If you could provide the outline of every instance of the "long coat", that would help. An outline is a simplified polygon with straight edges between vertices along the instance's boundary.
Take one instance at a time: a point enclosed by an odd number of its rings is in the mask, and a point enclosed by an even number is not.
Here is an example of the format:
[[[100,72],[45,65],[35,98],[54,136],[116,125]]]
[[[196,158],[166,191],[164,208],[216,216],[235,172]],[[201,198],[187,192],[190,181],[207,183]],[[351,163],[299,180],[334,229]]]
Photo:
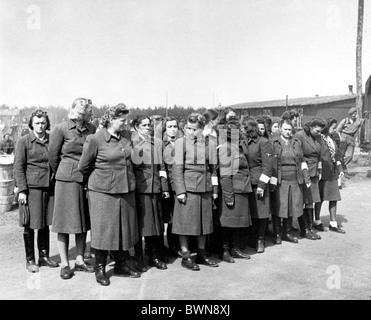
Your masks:
[[[50,180],[50,169],[48,157],[49,140],[49,136],[46,132],[44,140],[38,140],[32,131],[30,133],[20,138],[17,144],[16,148],[14,166],[14,176],[19,192],[26,192],[28,196],[28,201],[30,212],[30,228],[35,229],[41,229],[52,224],[54,200],[54,191],[53,185]]]
[[[249,198],[248,194],[253,192],[250,179],[249,165],[247,159],[247,155],[244,154],[243,149],[241,145],[228,142],[225,142],[218,146],[218,155],[220,186],[220,193],[218,201],[218,206],[221,226],[237,228],[247,227],[251,225],[251,219],[249,207]],[[227,206],[227,202],[233,202],[234,206]]]
[[[268,186],[272,173],[272,158],[273,156],[272,145],[269,140],[263,137],[259,137],[255,139],[244,139],[242,143],[247,150],[247,155],[250,171],[251,181],[254,193],[249,195],[250,197],[250,206],[252,218],[259,219],[264,219],[269,217],[270,213],[270,203]],[[259,187],[265,190],[262,198],[258,200],[257,193],[257,188]]]
[[[184,235],[206,235],[213,232],[212,199],[212,193],[218,193],[217,172],[217,161],[216,144],[208,138],[191,139],[187,137],[176,140],[175,147],[175,158],[173,166],[173,179],[176,195],[187,194],[186,204],[180,204],[178,200],[175,201],[173,224],[173,233]]]
[[[135,177],[131,160],[132,148],[131,137],[130,131],[125,131],[117,138],[111,135],[106,128],[103,128],[93,135],[87,137],[79,164],[79,170],[88,182],[89,209],[91,220],[91,227],[92,247],[104,250],[117,250],[121,247],[125,250],[131,249],[139,239],[135,200]],[[120,234],[122,238],[122,242],[120,247]]]

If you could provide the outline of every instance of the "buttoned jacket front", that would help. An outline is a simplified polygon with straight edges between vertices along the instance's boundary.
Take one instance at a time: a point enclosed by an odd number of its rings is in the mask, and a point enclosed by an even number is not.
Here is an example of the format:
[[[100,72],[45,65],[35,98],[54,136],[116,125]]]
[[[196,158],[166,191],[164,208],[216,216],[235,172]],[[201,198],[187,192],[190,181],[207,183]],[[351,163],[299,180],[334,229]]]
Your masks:
[[[17,143],[14,164],[14,175],[19,192],[25,191],[29,188],[48,188],[50,183],[50,171],[48,155],[49,140],[49,136],[46,132],[44,140],[39,140],[32,131],[30,133],[20,138]]]
[[[87,136],[95,133],[96,127],[92,124],[86,122],[83,128],[78,128],[75,122],[71,120],[67,121],[57,125],[51,132],[50,137],[49,160],[52,172],[55,176],[56,180],[71,182],[83,182],[83,177],[78,168],[78,164],[82,153],[84,144]]]
[[[136,185],[132,162],[131,160],[132,148],[131,135],[130,131],[125,131],[121,133],[120,138],[116,138],[109,133],[106,128],[103,128],[96,133],[88,136],[84,145],[83,152],[78,167],[84,178],[88,180],[88,189],[98,192],[113,194],[127,193],[135,190]]]

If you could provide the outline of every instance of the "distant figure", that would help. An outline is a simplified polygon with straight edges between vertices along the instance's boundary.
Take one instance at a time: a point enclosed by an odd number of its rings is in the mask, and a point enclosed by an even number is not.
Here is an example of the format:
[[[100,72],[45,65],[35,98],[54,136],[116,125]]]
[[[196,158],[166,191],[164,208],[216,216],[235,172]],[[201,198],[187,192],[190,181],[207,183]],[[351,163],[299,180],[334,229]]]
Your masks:
[[[15,145],[12,139],[11,139],[9,134],[8,133],[4,135],[4,139],[3,140],[0,144],[0,154],[12,154],[14,151]]]
[[[28,122],[28,120],[25,116],[22,120],[21,129],[21,137],[28,134],[30,132]]]
[[[0,118],[0,136],[4,136],[3,135],[5,131],[5,128],[6,126],[2,118]]]

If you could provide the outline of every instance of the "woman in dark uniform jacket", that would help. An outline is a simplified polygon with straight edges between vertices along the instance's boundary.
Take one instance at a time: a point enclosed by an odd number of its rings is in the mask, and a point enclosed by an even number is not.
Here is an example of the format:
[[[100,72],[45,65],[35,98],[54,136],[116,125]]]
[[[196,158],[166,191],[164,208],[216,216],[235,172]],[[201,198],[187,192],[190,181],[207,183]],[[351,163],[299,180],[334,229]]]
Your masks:
[[[314,203],[317,203],[321,201],[319,191],[319,182],[322,169],[321,156],[321,149],[320,135],[326,124],[321,118],[314,118],[305,124],[303,130],[295,134],[295,137],[301,142],[305,160],[307,164],[311,181],[310,187],[304,186],[304,211],[303,218],[298,220],[300,229],[301,236],[312,240],[321,239],[319,235],[314,232],[313,225]],[[304,224],[304,219],[306,219],[306,224]]]
[[[178,236],[172,233],[172,223],[174,206],[176,197],[174,183],[172,177],[172,168],[174,160],[175,154],[175,141],[178,139],[184,137],[178,126],[178,120],[174,117],[166,117],[163,122],[163,156],[165,169],[168,181],[169,189],[169,198],[162,198],[162,206],[163,210],[164,222],[167,223],[167,233],[168,251],[170,256],[178,256],[179,245]]]
[[[334,231],[340,233],[346,233],[338,225],[336,220],[337,206],[337,202],[341,200],[341,198],[338,183],[338,179],[343,177],[344,173],[343,172],[341,160],[341,153],[338,145],[331,135],[334,134],[337,124],[337,120],[333,118],[329,118],[327,121],[327,125],[321,135],[321,142],[323,150],[321,159],[322,161],[322,176],[319,182],[319,186],[321,202],[315,204],[315,211],[316,221],[315,228],[320,231],[324,231],[324,228],[321,222],[320,217],[321,208],[323,201],[329,201],[330,222],[329,229],[330,231]]]
[[[303,214],[303,183],[310,185],[310,179],[306,163],[303,156],[303,151],[301,146],[301,142],[297,139],[292,137],[293,126],[290,120],[283,120],[279,123],[280,135],[274,137],[272,141],[274,154],[273,171],[273,176],[270,181],[277,180],[277,188],[274,193],[276,201],[276,209],[272,212],[272,217],[274,229],[275,243],[281,243],[281,240],[297,243],[299,241],[289,233],[292,220],[293,217],[300,218]],[[281,217],[283,221],[283,228],[281,228]]]
[[[244,143],[247,150],[247,157],[249,165],[251,181],[254,192],[249,194],[250,198],[250,207],[252,219],[252,229],[250,233],[250,245],[256,247],[257,253],[262,253],[265,251],[264,244],[267,221],[270,213],[269,190],[269,183],[272,172],[272,144],[265,138],[259,135],[257,122],[254,119],[248,118],[242,120],[241,126],[244,133]]]
[[[241,143],[241,136],[238,122],[232,122],[228,121],[226,124],[219,127],[219,137],[218,156],[220,184],[220,194],[218,198],[218,208],[220,216],[219,218],[222,229],[222,243],[223,249],[222,260],[234,264],[234,258],[250,259],[250,256],[240,251],[240,239],[239,235],[240,228],[246,228],[251,226],[251,217],[249,207],[249,195],[252,191],[248,162]]]
[[[181,248],[182,266],[191,270],[196,271],[200,270],[198,264],[203,264],[212,267],[218,267],[218,263],[207,257],[205,248],[206,236],[213,232],[213,214],[212,209],[213,203],[213,199],[217,199],[218,195],[216,144],[211,140],[202,134],[205,124],[205,118],[199,114],[195,113],[188,116],[185,131],[185,137],[177,140],[175,144],[175,158],[173,168],[173,180],[177,197],[177,201],[175,201],[173,221],[173,233],[178,234]],[[197,236],[197,252],[196,263],[191,259],[191,255],[189,249],[189,236]]]
[[[94,249],[96,262],[95,274],[97,282],[105,286],[111,284],[105,272],[108,251],[112,252],[115,262],[114,272],[118,275],[136,278],[141,276],[126,264],[125,260],[129,255],[129,251],[138,241],[138,230],[135,199],[135,177],[131,160],[132,144],[130,131],[126,130],[127,116],[129,111],[123,103],[106,110],[101,122],[103,128],[93,135],[87,137],[79,164],[79,170],[88,181],[88,189],[89,209],[91,221],[91,245]]]
[[[50,124],[48,114],[41,110],[36,110],[30,115],[29,124],[30,132],[19,139],[16,147],[14,169],[15,180],[19,191],[18,201],[21,203],[27,203],[30,211],[30,221],[29,225],[24,227],[24,231],[23,235],[26,254],[26,267],[29,272],[38,272],[39,270],[35,262],[34,243],[34,229],[38,230],[37,242],[39,255],[38,266],[58,267],[58,264],[49,258],[49,227],[52,223],[54,197],[53,190],[53,185],[50,180],[50,170],[48,158],[49,138],[49,134],[45,131],[50,129]]]
[[[75,271],[94,272],[94,267],[85,263],[83,258],[86,245],[86,239],[87,231],[90,230],[90,221],[85,186],[86,188],[86,182],[78,169],[78,164],[83,150],[83,146],[87,136],[96,132],[95,126],[89,123],[92,113],[92,107],[91,100],[83,98],[77,98],[73,103],[68,115],[69,120],[59,124],[52,130],[50,137],[49,159],[52,172],[56,181],[55,190],[55,199],[52,231],[58,233],[58,247],[61,258],[61,279],[70,279],[74,274],[69,265],[68,255],[69,241],[69,234],[75,234],[76,246],[76,252]]]
[[[162,140],[154,136],[151,120],[145,116],[138,116],[133,123],[136,130],[133,134],[133,154],[132,158],[136,180],[136,200],[139,230],[139,240],[135,246],[135,265],[138,271],[145,272],[146,270],[143,259],[143,250],[142,237],[145,237],[145,242],[149,255],[149,265],[161,270],[168,269],[164,258],[161,254],[161,237],[163,236],[164,228],[161,203],[162,196],[169,197],[168,188],[168,184],[162,158]]]

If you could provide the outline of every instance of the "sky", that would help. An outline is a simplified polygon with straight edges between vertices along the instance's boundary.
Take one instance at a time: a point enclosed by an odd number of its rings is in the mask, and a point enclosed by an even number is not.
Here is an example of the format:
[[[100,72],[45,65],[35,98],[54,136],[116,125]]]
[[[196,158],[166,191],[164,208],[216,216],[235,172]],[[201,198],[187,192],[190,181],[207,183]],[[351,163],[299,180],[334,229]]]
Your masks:
[[[0,0],[0,105],[23,107],[58,105],[68,108],[76,97],[90,98],[96,106],[124,103],[129,107],[171,106],[216,107],[219,103],[224,106],[247,102],[291,98],[348,94],[348,85],[352,85],[356,93],[356,73],[355,68],[358,4],[357,0]],[[365,2],[363,41],[363,91],[367,80],[371,73],[371,3]]]

